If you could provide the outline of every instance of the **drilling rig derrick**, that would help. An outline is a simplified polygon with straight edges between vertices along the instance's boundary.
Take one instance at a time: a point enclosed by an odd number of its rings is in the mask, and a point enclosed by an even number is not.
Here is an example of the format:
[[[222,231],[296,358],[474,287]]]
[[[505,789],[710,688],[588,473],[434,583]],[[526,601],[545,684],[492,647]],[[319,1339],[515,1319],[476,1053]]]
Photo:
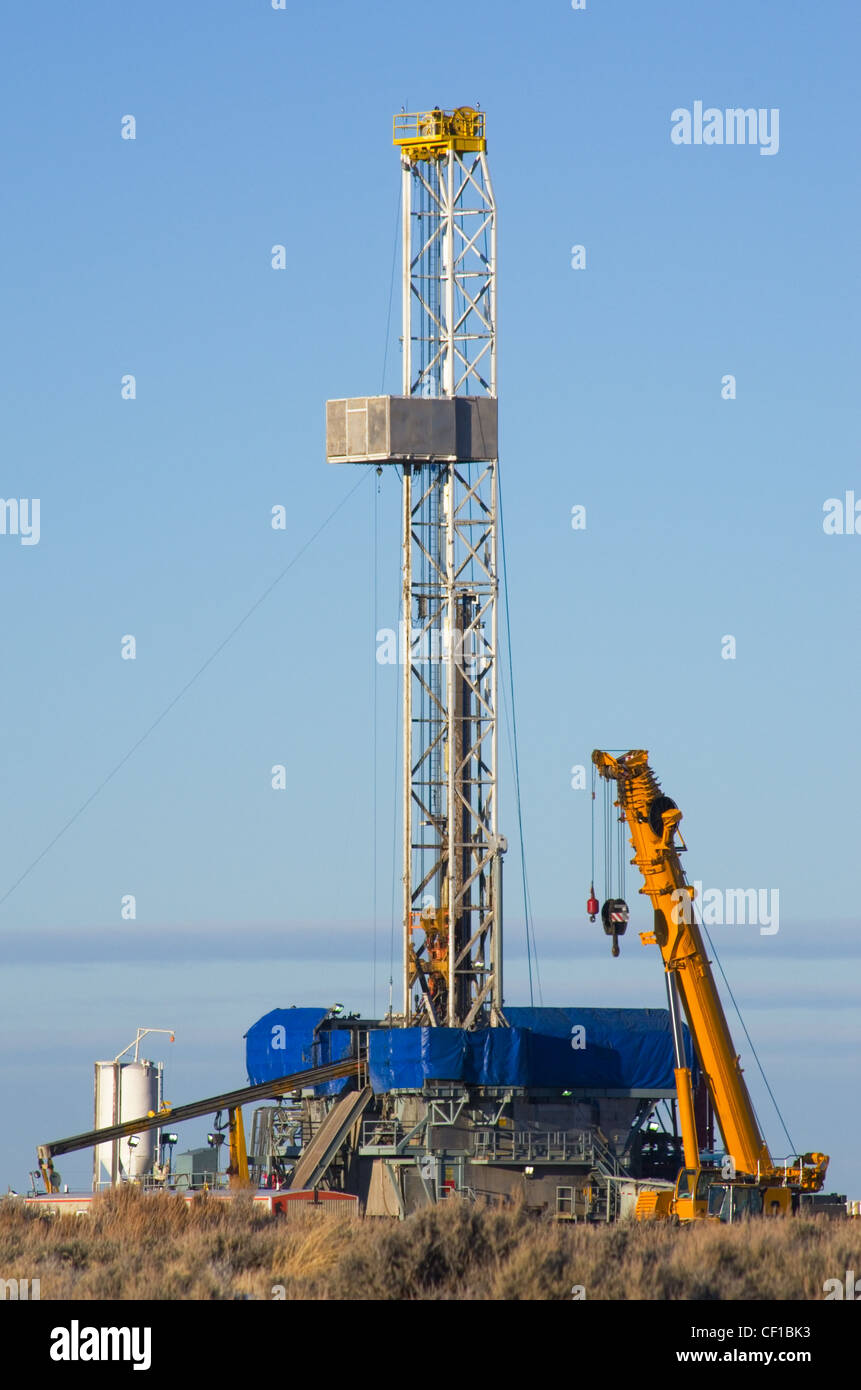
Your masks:
[[[327,457],[332,461],[396,466],[402,483],[402,624],[405,659],[402,690],[403,882],[403,1023],[466,1028],[505,1024],[502,1008],[501,858],[507,845],[498,828],[498,533],[496,367],[496,208],[487,164],[484,114],[467,107],[395,116],[394,143],[400,152],[402,184],[402,394],[327,402]]]

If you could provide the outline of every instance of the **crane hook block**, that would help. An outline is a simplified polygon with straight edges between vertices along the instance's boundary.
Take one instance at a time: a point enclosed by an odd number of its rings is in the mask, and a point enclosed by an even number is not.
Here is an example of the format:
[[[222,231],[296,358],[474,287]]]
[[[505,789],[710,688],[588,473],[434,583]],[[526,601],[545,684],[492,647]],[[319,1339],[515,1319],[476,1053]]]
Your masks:
[[[605,933],[609,935],[624,935],[629,919],[629,910],[625,901],[621,899],[607,899],[601,909],[601,918]]]
[[[605,934],[612,937],[612,957],[618,957],[620,953],[618,942],[618,937],[625,934],[629,918],[629,908],[623,899],[607,899],[601,909],[601,917]]]
[[[594,923],[599,911],[599,903],[595,895],[593,883],[590,887],[590,892],[586,906],[586,911],[590,918],[590,922]]]

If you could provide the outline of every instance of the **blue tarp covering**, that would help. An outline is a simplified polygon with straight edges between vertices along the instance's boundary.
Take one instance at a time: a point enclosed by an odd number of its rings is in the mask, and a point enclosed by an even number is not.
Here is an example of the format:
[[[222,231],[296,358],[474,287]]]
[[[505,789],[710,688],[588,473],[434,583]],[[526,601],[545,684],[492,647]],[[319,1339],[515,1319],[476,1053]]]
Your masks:
[[[506,1017],[513,1028],[532,1030],[532,1056],[536,1073],[549,1079],[533,1084],[607,1087],[611,1089],[670,1090],[675,1089],[673,1048],[669,1012],[663,1009],[557,1008],[506,1008]],[[686,1026],[683,1030],[687,1063],[696,1072],[695,1052]],[[578,1051],[570,1046],[575,1027],[585,1029],[586,1048]],[[585,1081],[573,1079],[573,1074],[588,1077]]]
[[[375,1093],[399,1089],[420,1090],[427,1080],[489,1086],[578,1089],[594,1091],[673,1091],[675,1065],[667,1010],[509,1007],[505,1010],[510,1027],[467,1032],[457,1029],[420,1027],[369,1030],[369,1074]],[[327,1015],[324,1009],[275,1009],[255,1023],[246,1034],[246,1055],[249,1084],[258,1084],[308,1068],[332,1062],[347,1054],[351,1035],[349,1029],[318,1028]],[[316,1089],[318,1094],[336,1094],[347,1082],[336,1080]],[[688,1063],[696,1070],[690,1037],[684,1029]]]
[[[338,1060],[349,1052],[351,1032],[341,1029],[325,1029],[314,1032],[328,1015],[325,1009],[304,1008],[275,1009],[255,1023],[246,1034],[246,1062],[249,1084],[256,1085],[315,1066],[325,1065]],[[336,1094],[346,1085],[346,1080],[337,1080],[315,1088],[317,1095]]]
[[[660,1010],[579,1009],[575,1008],[506,1008],[509,1027],[467,1033],[462,1030],[442,1028],[380,1029],[369,1032],[369,1073],[375,1093],[398,1089],[420,1089],[425,1081],[445,1081],[492,1086],[581,1089],[599,1092],[613,1090],[670,1091],[674,1089],[674,1061],[668,1011]],[[689,1065],[694,1065],[692,1044],[686,1029],[685,1039]]]

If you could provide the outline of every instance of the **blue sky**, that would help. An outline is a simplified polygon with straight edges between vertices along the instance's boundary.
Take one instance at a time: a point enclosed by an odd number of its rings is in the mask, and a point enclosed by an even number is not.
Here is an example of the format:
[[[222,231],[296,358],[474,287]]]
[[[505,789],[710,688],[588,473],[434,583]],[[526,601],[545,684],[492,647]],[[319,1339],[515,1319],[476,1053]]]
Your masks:
[[[386,334],[399,175],[390,135],[393,112],[481,102],[499,210],[502,471],[526,850],[545,1003],[662,1006],[659,962],[630,933],[616,962],[583,914],[590,876],[588,794],[571,790],[569,771],[596,747],[647,747],[666,789],[684,809],[690,876],[710,885],[780,890],[780,932],[717,927],[714,938],[796,1145],[832,1152],[831,1186],[861,1197],[861,1124],[854,1104],[860,1047],[857,855],[858,536],[823,533],[823,503],[861,486],[857,455],[857,17],[853,5],[614,3],[467,6],[443,0],[412,37],[401,5],[214,3],[18,7],[5,16],[1,91],[6,209],[1,225],[2,496],[41,499],[40,544],[0,535],[3,636],[0,898],[20,878],[297,554],[282,581],[0,908],[0,1101],[0,1183],[21,1186],[39,1141],[84,1128],[91,1118],[91,1062],[120,1051],[140,1025],[175,1027],[176,1044],[155,1044],[175,1104],[243,1081],[243,1031],[268,1008],[296,1002],[384,1009],[390,966],[396,671],[374,663],[376,628],[395,625],[398,587],[398,483],[324,465],[324,399],[400,388],[397,294]],[[673,145],[670,113],[695,103],[780,110],[780,150]],[[516,852],[508,858],[507,998],[528,1002]],[[738,1033],[749,1078],[775,1153],[786,1148]],[[515,844],[516,815],[505,744],[502,826]],[[85,1179],[89,1159],[68,1159],[63,1177]],[[287,766],[288,790],[270,789],[272,764]],[[120,920],[120,899],[136,894],[137,921]],[[287,271],[270,268],[272,245],[287,246]],[[587,530],[571,531],[573,504],[587,506]],[[137,660],[120,660],[120,639],[136,636]],[[123,374],[136,375],[137,399],[121,400]],[[586,246],[586,270],[571,270],[572,245]],[[288,508],[285,532],[268,524],[277,503]],[[136,116],[136,140],[119,138],[124,114]],[[723,635],[737,638],[736,660],[721,659]],[[726,373],[737,377],[737,399],[721,399]]]

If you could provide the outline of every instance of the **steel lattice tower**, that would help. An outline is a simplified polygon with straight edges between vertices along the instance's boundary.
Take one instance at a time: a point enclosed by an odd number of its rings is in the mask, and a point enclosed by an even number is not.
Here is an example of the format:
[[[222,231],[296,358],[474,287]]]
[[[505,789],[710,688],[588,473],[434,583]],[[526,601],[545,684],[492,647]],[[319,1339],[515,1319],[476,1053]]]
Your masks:
[[[403,464],[403,646],[406,654],[403,683],[403,825],[404,1021],[465,1027],[502,1022],[501,841],[498,830],[497,678],[498,624],[497,459]],[[464,108],[395,117],[394,139],[402,154],[402,314],[403,391],[404,397],[496,396],[496,210],[487,162],[484,114]]]
[[[327,458],[334,463],[388,464],[400,469],[403,491],[401,651],[403,666],[403,1023],[467,1028],[502,1024],[502,857],[507,845],[498,830],[498,749],[497,736],[498,620],[496,329],[496,211],[487,163],[484,114],[466,107],[395,117],[394,136],[402,166],[403,394],[327,401]]]

